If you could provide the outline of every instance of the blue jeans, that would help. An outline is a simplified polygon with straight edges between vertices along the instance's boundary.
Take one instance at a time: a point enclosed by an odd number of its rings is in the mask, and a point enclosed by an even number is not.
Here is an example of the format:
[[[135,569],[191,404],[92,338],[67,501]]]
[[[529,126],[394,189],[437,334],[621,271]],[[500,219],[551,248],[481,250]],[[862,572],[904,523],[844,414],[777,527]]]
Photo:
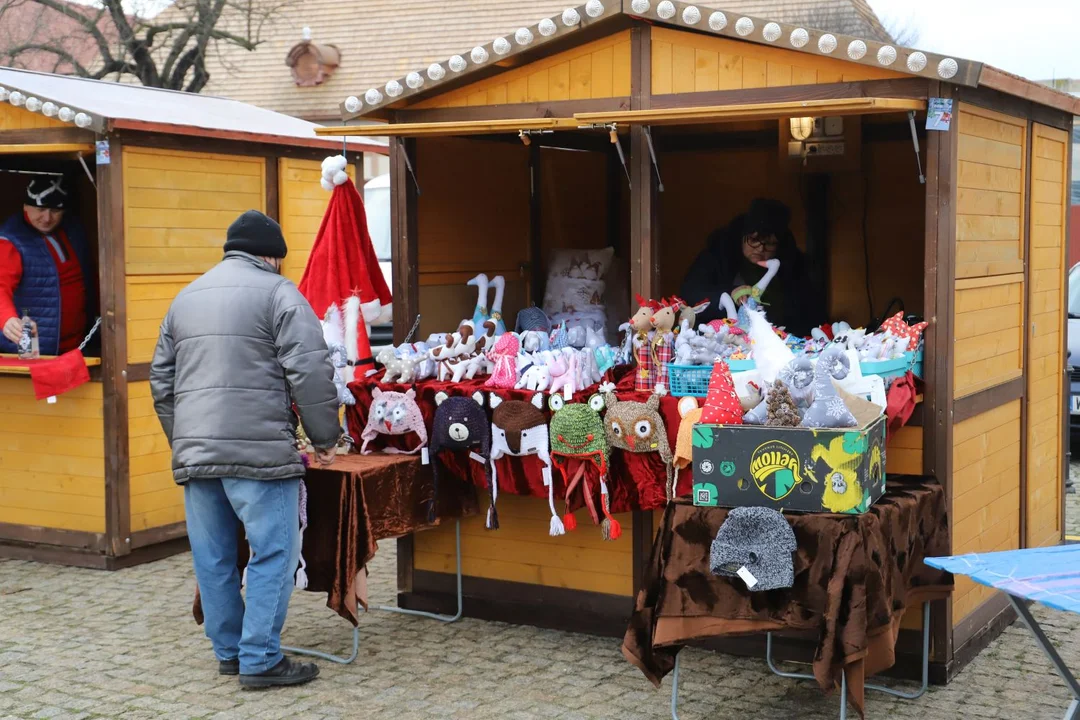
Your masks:
[[[299,521],[299,479],[262,481],[224,478],[188,480],[184,485],[187,530],[205,619],[205,630],[219,661],[239,659],[241,674],[256,674],[272,668],[281,661],[280,635],[286,616],[300,552]],[[239,529],[242,524],[253,554],[248,564],[246,602],[241,596],[241,576],[237,566]]]

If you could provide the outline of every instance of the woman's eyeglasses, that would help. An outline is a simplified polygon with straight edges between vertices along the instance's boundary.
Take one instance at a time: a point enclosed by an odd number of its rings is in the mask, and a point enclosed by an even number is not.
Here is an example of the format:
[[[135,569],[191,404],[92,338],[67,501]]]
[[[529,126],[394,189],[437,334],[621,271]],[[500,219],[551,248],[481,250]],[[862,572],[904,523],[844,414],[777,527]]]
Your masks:
[[[775,251],[778,247],[778,240],[773,236],[763,239],[756,233],[744,237],[744,242],[751,248],[755,250],[765,249],[771,251]]]

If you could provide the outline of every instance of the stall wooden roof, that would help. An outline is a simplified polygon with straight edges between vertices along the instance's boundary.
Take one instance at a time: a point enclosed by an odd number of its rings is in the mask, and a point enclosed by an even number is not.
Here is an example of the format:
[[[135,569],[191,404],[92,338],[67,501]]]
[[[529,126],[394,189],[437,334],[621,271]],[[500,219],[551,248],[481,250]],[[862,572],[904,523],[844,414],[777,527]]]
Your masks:
[[[48,101],[89,117],[87,128],[102,134],[113,129],[128,129],[212,138],[333,149],[341,149],[341,141],[320,140],[314,137],[315,124],[296,118],[229,99],[125,84],[0,67],[0,87],[9,93],[17,91],[25,98],[35,98],[42,103]],[[386,140],[358,137],[351,141],[349,147],[352,151],[387,153]],[[22,109],[31,110],[23,101]]]
[[[486,41],[428,66],[419,66],[372,88],[360,88],[340,105],[343,119],[384,116],[381,111],[404,107],[426,97],[450,90],[616,30],[635,19],[684,31],[721,37],[809,54],[969,87],[985,87],[1080,115],[1080,99],[975,61],[900,46],[886,40],[842,34],[783,22],[774,17],[757,17],[728,9],[718,10],[702,5],[666,0],[592,0],[550,15],[538,22]]]

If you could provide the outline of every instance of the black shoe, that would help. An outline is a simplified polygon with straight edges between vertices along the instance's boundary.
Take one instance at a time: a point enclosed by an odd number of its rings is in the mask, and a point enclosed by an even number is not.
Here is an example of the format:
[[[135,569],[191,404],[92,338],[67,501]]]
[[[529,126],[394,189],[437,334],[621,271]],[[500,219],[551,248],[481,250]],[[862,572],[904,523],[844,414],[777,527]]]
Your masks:
[[[288,657],[284,657],[277,665],[269,670],[256,674],[240,674],[239,681],[241,686],[248,689],[256,689],[280,686],[300,685],[315,679],[319,674],[319,667],[312,663],[292,663]]]
[[[239,675],[239,659],[234,659],[232,660],[219,661],[219,675],[228,676],[234,676]]]

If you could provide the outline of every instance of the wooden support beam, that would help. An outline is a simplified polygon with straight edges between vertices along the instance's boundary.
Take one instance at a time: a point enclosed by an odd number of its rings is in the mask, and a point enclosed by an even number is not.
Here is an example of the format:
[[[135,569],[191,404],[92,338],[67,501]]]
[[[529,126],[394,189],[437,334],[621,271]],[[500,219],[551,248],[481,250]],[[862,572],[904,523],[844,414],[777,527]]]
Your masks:
[[[280,190],[279,179],[280,158],[271,156],[266,158],[265,183],[266,205],[266,214],[276,221],[280,222],[280,201],[279,194]]]
[[[391,230],[394,306],[394,333],[395,343],[402,343],[412,326],[419,311],[419,285],[416,281],[419,267],[417,223],[418,196],[415,181],[409,170],[410,161],[414,171],[418,171],[417,140],[396,138],[391,141],[390,169],[391,179]]]
[[[831,83],[808,86],[804,85],[670,94],[652,96],[651,108],[679,108],[709,105],[724,105],[831,100],[847,98],[865,98],[869,97],[923,99],[928,97],[928,81],[921,78],[905,78],[900,79]]]
[[[1025,146],[1026,156],[1023,160],[1023,224],[1021,230],[1021,250],[1024,261],[1022,292],[1023,323],[1022,356],[1022,376],[1019,378],[1021,397],[1025,397],[1020,404],[1020,434],[1019,523],[1019,548],[1027,548],[1027,522],[1028,504],[1027,500],[1029,447],[1029,403],[1026,397],[1027,376],[1031,371],[1030,359],[1031,351],[1030,325],[1031,307],[1031,290],[1030,286],[1031,270],[1031,244],[1030,239],[1032,195],[1034,124],[1028,119],[1025,130]]]
[[[1003,405],[1025,397],[1025,377],[1018,377],[999,385],[994,386],[954,400],[953,423],[959,423]],[[1028,364],[1025,358],[1025,369]]]
[[[609,112],[629,109],[631,102],[629,97],[538,102],[454,108],[404,109],[395,111],[394,116],[395,122],[406,123],[476,122],[488,120],[520,118],[543,118],[570,117],[577,112]],[[380,126],[351,126],[356,132],[376,135]]]

